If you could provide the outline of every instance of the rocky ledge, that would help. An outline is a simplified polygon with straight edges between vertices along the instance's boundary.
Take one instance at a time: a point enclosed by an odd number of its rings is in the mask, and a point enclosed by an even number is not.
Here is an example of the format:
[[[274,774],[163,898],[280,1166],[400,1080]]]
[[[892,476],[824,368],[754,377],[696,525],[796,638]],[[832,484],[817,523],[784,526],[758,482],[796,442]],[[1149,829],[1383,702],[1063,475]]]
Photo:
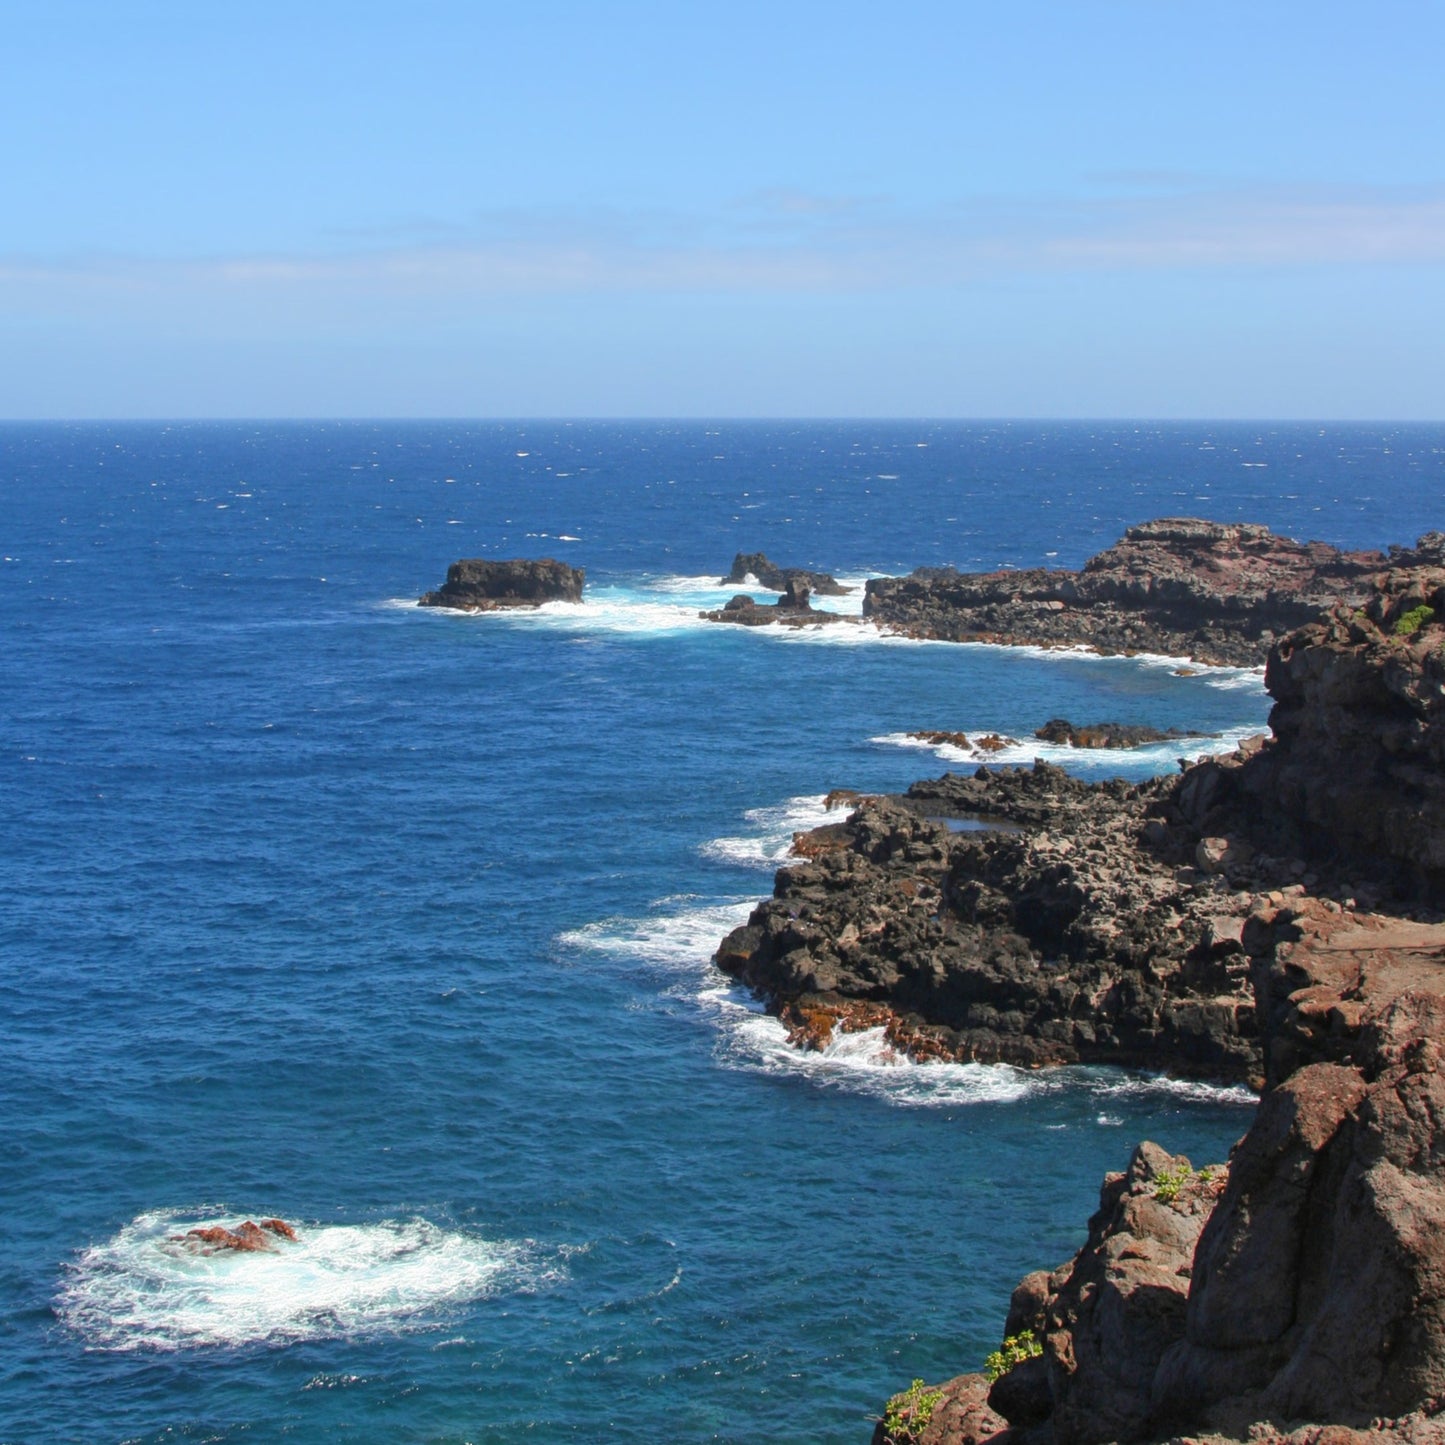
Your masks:
[[[780,568],[763,553],[748,553],[738,552],[735,557],[728,575],[721,579],[720,585],[745,585],[751,576],[759,587],[780,592],[786,591],[790,583],[801,584],[817,595],[844,595],[853,592],[855,588],[839,583],[831,574],[799,568]]]
[[[895,1396],[874,1438],[895,1445],[1082,1445],[1191,1438],[1347,1445],[1445,1441],[1445,854],[1445,569],[1425,547],[1395,554],[1352,599],[1276,642],[1266,670],[1273,736],[1145,784],[1083,784],[1048,766],[944,776],[891,798],[845,797],[850,817],[799,839],[805,862],[779,872],[773,896],[723,943],[718,962],[759,991],[805,1047],[825,1044],[833,1030],[883,1026],[900,1052],[1031,1064],[1100,1060],[1253,1081],[1264,1090],[1253,1124],[1227,1163],[1202,1170],[1147,1143],[1105,1186],[1084,1247],[1063,1267],[1030,1275],[1015,1292],[994,1370]],[[985,831],[957,831],[958,819],[986,820]]]
[[[581,602],[585,576],[584,570],[549,558],[500,560],[464,559],[449,566],[444,586],[424,595],[417,605],[449,608],[476,612],[506,608],[535,607],[550,601]]]
[[[967,574],[950,569],[921,569],[906,577],[869,580],[862,614],[883,626],[918,638],[1084,647],[1103,653],[1149,652],[1190,657],[1209,664],[1259,666],[1277,637],[1318,617],[1340,601],[1359,606],[1369,595],[1373,577],[1384,568],[1445,564],[1445,533],[1429,533],[1414,549],[1345,553],[1321,542],[1300,543],[1253,524],[1223,524],[1188,518],[1157,520],[1129,529],[1121,542],[1088,560],[1080,571],[1039,569]]]

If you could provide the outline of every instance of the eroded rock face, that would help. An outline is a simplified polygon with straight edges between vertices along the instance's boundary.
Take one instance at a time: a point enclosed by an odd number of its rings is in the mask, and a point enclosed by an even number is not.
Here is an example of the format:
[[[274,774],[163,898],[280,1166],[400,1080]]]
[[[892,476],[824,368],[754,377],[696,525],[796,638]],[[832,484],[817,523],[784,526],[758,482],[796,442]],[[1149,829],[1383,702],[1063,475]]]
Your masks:
[[[855,588],[841,584],[831,574],[798,568],[781,568],[772,563],[764,553],[737,553],[730,571],[720,582],[724,586],[745,584],[749,576],[755,578],[758,586],[775,591],[786,591],[790,583],[802,585],[818,595],[843,595],[853,592]]]
[[[1381,862],[1410,877],[1421,894],[1445,895],[1445,567],[1386,572],[1360,608],[1339,607],[1326,619],[1297,631],[1272,652],[1265,683],[1276,702],[1269,721],[1278,743],[1256,765],[1248,785],[1261,804],[1295,818],[1336,855]]]
[[[450,565],[443,587],[422,596],[418,605],[473,611],[536,606],[553,601],[581,602],[585,577],[584,570],[547,558],[502,560],[464,559]]]
[[[1090,559],[1079,572],[1044,569],[966,574],[947,569],[920,569],[906,578],[871,579],[866,585],[863,615],[908,635],[942,639],[1085,646],[1104,653],[1151,651],[1225,665],[1259,665],[1278,636],[1316,618],[1340,600],[1358,605],[1367,594],[1371,577],[1391,562],[1380,552],[1345,553],[1320,542],[1300,543],[1253,524],[1223,524],[1194,519],[1161,519],[1129,529],[1121,542]],[[1432,555],[1428,537],[1413,552],[1397,554],[1396,560]]]

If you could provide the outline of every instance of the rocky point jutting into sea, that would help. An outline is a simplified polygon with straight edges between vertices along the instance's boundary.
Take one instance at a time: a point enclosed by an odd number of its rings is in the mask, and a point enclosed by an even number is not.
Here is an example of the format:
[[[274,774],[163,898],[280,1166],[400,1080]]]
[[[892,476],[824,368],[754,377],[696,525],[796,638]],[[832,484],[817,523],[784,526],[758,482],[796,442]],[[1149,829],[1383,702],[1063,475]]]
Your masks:
[[[930,575],[869,585],[869,614],[924,635],[1158,650],[1236,664],[1266,653],[1271,735],[1152,782],[1085,784],[1048,765],[943,776],[887,798],[840,794],[849,818],[800,836],[770,898],[718,950],[720,966],[757,990],[805,1048],[823,1046],[835,1031],[883,1025],[895,1047],[912,1055],[1034,1064],[1105,1062],[1251,1082],[1264,1090],[1252,1125],[1228,1162],[1193,1164],[1141,1143],[1125,1173],[1107,1176],[1085,1246],[1068,1263],[1031,1274],[1016,1289],[992,1370],[895,1396],[874,1438],[931,1445],[989,1440],[1065,1445],[1202,1436],[1318,1445],[1445,1438],[1445,955],[1445,535],[1382,555],[1299,545],[1251,527],[1173,520],[1141,526],[1077,574]],[[980,831],[955,831],[959,819],[988,821]]]
[[[1406,566],[1439,554],[1439,539],[1418,558],[1414,552],[1345,552],[1321,542],[1300,543],[1253,524],[1223,524],[1191,518],[1167,518],[1131,527],[1119,543],[1089,559],[1078,572],[1050,569],[1010,570],[968,575],[949,569],[921,569],[904,578],[875,578],[867,584],[862,614],[889,629],[924,638],[1089,647],[1100,652],[1156,652],[1226,665],[1257,665],[1278,636],[1315,618],[1338,601],[1364,602],[1372,577],[1387,565]]]

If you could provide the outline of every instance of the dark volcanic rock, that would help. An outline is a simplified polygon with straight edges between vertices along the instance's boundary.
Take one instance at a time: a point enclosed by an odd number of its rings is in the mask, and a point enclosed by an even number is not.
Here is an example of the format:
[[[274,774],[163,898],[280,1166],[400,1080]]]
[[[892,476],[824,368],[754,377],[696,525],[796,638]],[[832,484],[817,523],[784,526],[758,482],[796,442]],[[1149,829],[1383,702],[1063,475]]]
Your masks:
[[[1146,651],[1189,656],[1210,664],[1258,665],[1278,635],[1317,618],[1339,600],[1356,604],[1366,597],[1371,577],[1389,564],[1383,553],[1345,553],[1319,542],[1299,543],[1252,524],[1222,524],[1194,519],[1163,519],[1131,528],[1121,542],[1090,559],[1080,572],[1042,569],[964,575],[950,569],[921,569],[907,577],[869,580],[863,606],[864,617],[910,635],[940,639],[1086,647],[1105,653]],[[1402,559],[1434,555],[1427,537]]]
[[[971,778],[948,776],[899,800],[867,800],[844,825],[828,825],[826,847],[803,844],[812,861],[779,871],[774,892],[719,948],[719,966],[756,989],[778,1012],[841,1009],[854,1001],[880,1005],[893,1042],[915,1055],[1023,1064],[1098,1062],[1155,1066],[1166,1059],[1176,1071],[1244,1080],[1260,1073],[1249,956],[1241,942],[1248,899],[1181,881],[1176,866],[1139,845],[1148,814],[1169,783],[1087,785],[1041,763],[1030,770],[980,770]],[[945,811],[1000,819],[1017,827],[959,834],[923,812]]]
[[[781,568],[772,563],[764,553],[737,553],[729,574],[721,580],[721,586],[745,584],[749,576],[754,577],[760,587],[781,592],[786,590],[790,582],[800,583],[819,595],[843,595],[853,592],[855,588],[838,583],[830,574],[797,568]]]
[[[1030,1329],[1043,1344],[1043,1362],[1017,1367],[989,1390],[988,1404],[1037,1445],[1086,1445],[1199,1437],[1319,1445],[1436,1445],[1445,1435],[1445,1083],[1439,1066],[1445,1037],[1445,927],[1349,913],[1335,905],[1305,898],[1275,921],[1283,940],[1266,969],[1279,1008],[1263,1010],[1269,1043],[1286,1038],[1291,1071],[1270,1088],[1228,1167],[1196,1172],[1149,1144],[1140,1145],[1126,1174],[1107,1177],[1086,1244],[1067,1266],[1029,1275],[1016,1290],[1004,1334]],[[1013,1440],[961,1407],[978,1400],[983,1377],[968,1374],[941,1387],[962,1427],[928,1434],[939,1445]]]
[[[534,607],[550,601],[581,602],[585,571],[552,559],[520,559],[506,560],[464,559],[449,566],[444,586],[423,596],[418,605],[476,611],[515,607]]]
[[[1276,808],[1296,820],[1335,855],[1384,863],[1428,894],[1445,895],[1445,566],[1386,573],[1360,608],[1339,607],[1329,618],[1288,637],[1270,656],[1265,682],[1276,703],[1269,722],[1278,742],[1255,763],[1247,785],[1263,806]]]
[[[1242,903],[1209,924],[1210,947],[1220,961],[1249,956],[1267,1092],[1228,1169],[1204,1179],[1145,1144],[1124,1176],[1109,1176],[1085,1246],[1067,1267],[1029,1276],[1017,1289],[1004,1333],[1030,1329],[1044,1342],[1042,1358],[1017,1367],[989,1390],[988,1403],[1011,1427],[994,1433],[976,1408],[983,1377],[968,1374],[943,1386],[934,1445],[1085,1445],[1180,1438],[1318,1445],[1442,1445],[1445,1427],[1445,973],[1441,710],[1445,705],[1445,538],[1433,533],[1374,580],[1359,606],[1346,606],[1282,639],[1268,662],[1275,739],[1151,785],[1136,843],[1207,895]],[[1042,782],[1002,799],[984,775],[917,786],[918,801],[937,808],[989,802],[1029,831],[1059,834],[1065,809],[1084,821],[1098,807],[1082,784],[1053,796]],[[1118,843],[1062,889],[1091,895],[1102,872],[1119,870]],[[1063,922],[1062,939],[1088,919],[1055,891],[1036,905]],[[1364,894],[1365,879],[1395,911],[1364,911],[1345,893]],[[1005,903],[1017,916],[1030,875],[1010,876]]]
[[[1162,731],[1146,725],[1106,722],[1087,725],[1076,725],[1065,719],[1057,718],[1051,720],[1035,731],[1035,737],[1046,742],[1084,749],[1130,749],[1156,743],[1217,736],[1190,730],[1171,729]]]
[[[857,623],[861,620],[854,616],[813,609],[811,601],[811,590],[808,584],[797,577],[790,577],[787,581],[780,597],[772,605],[760,605],[748,594],[737,594],[721,609],[701,612],[699,616],[704,620],[750,626],[760,626],[775,623],[796,627],[834,623]]]

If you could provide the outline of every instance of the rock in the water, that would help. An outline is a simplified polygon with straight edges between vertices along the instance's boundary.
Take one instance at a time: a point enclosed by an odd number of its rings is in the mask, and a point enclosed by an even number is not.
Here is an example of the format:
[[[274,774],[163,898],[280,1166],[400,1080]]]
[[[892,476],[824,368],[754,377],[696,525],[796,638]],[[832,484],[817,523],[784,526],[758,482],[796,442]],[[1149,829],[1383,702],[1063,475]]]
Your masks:
[[[195,1253],[208,1254],[225,1251],[246,1252],[262,1252],[274,1249],[270,1235],[294,1241],[298,1238],[295,1230],[279,1218],[266,1218],[259,1223],[247,1219],[234,1230],[219,1225],[194,1228],[171,1238]]]
[[[1196,731],[1171,728],[1165,732],[1147,725],[1108,722],[1077,726],[1066,719],[1054,718],[1036,730],[1034,735],[1042,741],[1083,749],[1131,749],[1157,743],[1216,736]]]
[[[721,581],[720,585],[744,585],[750,576],[755,579],[758,586],[774,591],[785,591],[790,582],[798,582],[820,595],[844,595],[856,589],[839,583],[830,574],[798,568],[781,568],[772,563],[764,553],[739,553],[735,557],[730,572]]]
[[[502,560],[464,559],[450,565],[443,587],[423,595],[418,605],[477,611],[536,606],[553,601],[581,602],[585,576],[584,571],[551,558]]]
[[[814,609],[811,603],[811,587],[795,575],[787,580],[780,596],[770,605],[760,605],[748,594],[737,594],[721,609],[700,612],[699,616],[704,620],[751,626],[759,626],[777,623],[795,627],[841,623],[857,623],[861,620],[855,616]]]

